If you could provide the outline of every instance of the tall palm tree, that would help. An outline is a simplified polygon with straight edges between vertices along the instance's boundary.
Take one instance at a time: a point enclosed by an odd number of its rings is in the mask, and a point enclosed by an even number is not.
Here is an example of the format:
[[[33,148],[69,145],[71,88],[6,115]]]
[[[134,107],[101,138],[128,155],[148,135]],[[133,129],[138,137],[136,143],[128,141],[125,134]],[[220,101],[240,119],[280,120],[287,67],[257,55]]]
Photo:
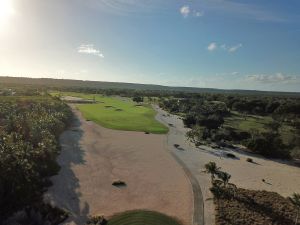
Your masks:
[[[290,197],[291,202],[293,203],[297,210],[297,212],[295,220],[295,225],[297,225],[298,221],[299,214],[300,210],[300,194],[296,193],[295,193],[291,196],[293,197]]]
[[[219,173],[220,169],[220,168],[219,166],[218,168],[215,162],[210,162],[206,164],[205,165],[206,173],[210,173],[211,175],[211,180],[213,183],[215,176],[216,175]]]
[[[226,187],[229,182],[229,181],[231,177],[231,175],[229,173],[220,171],[220,172],[217,173],[217,175],[223,182],[224,187]]]

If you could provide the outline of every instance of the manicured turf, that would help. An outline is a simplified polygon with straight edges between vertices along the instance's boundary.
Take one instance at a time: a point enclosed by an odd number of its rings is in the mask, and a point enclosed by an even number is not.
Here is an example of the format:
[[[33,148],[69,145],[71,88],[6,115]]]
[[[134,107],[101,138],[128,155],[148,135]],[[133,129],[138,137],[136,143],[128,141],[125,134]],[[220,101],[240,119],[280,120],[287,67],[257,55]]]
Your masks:
[[[91,120],[107,128],[120,130],[135,131],[140,131],[159,134],[168,133],[168,128],[163,125],[156,120],[155,119],[156,112],[154,110],[151,106],[147,104],[139,105],[129,99],[125,98],[111,97],[106,97],[99,95],[91,95],[79,93],[71,93],[66,92],[61,94],[65,96],[69,96],[80,97],[86,99],[95,99],[97,103],[95,104],[78,104],[77,107],[83,114],[86,119]]]
[[[163,214],[151,211],[130,211],[115,216],[108,220],[108,224],[106,225],[179,225],[181,224],[174,219]]]

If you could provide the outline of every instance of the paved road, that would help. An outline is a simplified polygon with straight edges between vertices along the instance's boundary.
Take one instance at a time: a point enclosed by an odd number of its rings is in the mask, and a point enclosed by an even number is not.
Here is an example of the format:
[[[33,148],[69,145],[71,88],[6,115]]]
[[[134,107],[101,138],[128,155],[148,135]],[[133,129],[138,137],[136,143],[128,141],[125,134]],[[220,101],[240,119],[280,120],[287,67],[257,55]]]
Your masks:
[[[181,166],[189,179],[192,186],[194,201],[193,225],[203,225],[205,224],[204,219],[204,203],[202,191],[198,181],[186,164],[181,158],[181,157],[174,152],[178,152],[178,148],[174,147],[174,137],[176,141],[176,137],[180,136],[184,138],[185,138],[185,130],[181,130],[178,125],[178,127],[174,125],[175,121],[175,118],[165,117],[165,112],[162,111],[156,107],[155,109],[159,112],[157,113],[156,119],[168,126],[170,129],[167,141],[168,147],[171,153],[175,159]]]
[[[190,181],[192,186],[194,198],[194,210],[193,221],[193,225],[204,225],[204,208],[203,197],[201,189],[199,184],[197,180],[186,166],[184,162],[175,154],[172,151],[171,153],[179,164],[181,165]]]

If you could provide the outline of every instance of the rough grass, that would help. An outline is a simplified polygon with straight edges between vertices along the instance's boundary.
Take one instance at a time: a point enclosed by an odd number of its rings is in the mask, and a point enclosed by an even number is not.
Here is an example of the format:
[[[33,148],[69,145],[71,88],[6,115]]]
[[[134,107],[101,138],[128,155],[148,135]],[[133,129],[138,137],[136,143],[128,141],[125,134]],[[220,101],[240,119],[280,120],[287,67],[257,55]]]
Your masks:
[[[135,102],[134,102],[129,99],[113,97],[107,97],[99,95],[95,95],[79,93],[66,92],[61,95],[68,96],[80,97],[84,99],[94,99],[95,97],[96,103],[94,104],[78,104],[77,107],[83,114],[84,117],[88,120],[94,121],[104,127],[112,129],[132,131],[137,131],[153,133],[159,134],[163,134],[168,132],[168,128],[156,120],[155,119],[156,112],[154,110],[151,106],[147,104],[137,107]],[[53,93],[53,95],[57,95],[57,93]]]
[[[224,126],[231,127],[240,131],[252,132],[250,131],[255,130],[256,130],[260,132],[267,132],[268,130],[267,125],[273,121],[272,117],[268,116],[245,115],[244,115],[237,112],[232,112],[232,115],[229,117],[225,117],[225,119]],[[293,139],[295,136],[295,129],[287,124],[283,123],[279,130],[280,135],[282,139],[285,144],[289,144]]]
[[[151,211],[129,211],[124,213],[116,215],[109,219],[107,225],[181,225],[178,221],[173,218],[170,217],[160,213]]]
[[[294,220],[296,216],[296,209],[291,202],[287,199],[274,192],[260,191],[248,190],[240,188],[236,190],[235,197],[227,198],[229,197],[223,197],[219,199],[215,199],[216,207],[216,225],[293,225],[295,224]],[[300,224],[299,220],[298,225]]]
[[[225,126],[229,126],[238,130],[248,132],[253,129],[261,132],[265,132],[266,130],[266,125],[271,122],[272,122],[272,118],[270,117],[257,116],[249,115],[243,115],[239,113],[233,111],[232,116],[228,117],[225,118]]]

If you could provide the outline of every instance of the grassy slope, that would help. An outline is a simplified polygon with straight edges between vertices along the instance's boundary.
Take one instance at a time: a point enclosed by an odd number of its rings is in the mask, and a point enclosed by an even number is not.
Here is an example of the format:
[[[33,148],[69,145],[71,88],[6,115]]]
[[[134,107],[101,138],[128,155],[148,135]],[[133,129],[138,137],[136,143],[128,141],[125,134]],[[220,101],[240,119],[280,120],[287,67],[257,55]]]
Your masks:
[[[109,220],[107,225],[179,225],[181,224],[174,219],[165,215],[156,212],[146,211],[129,211],[131,212],[126,212],[115,216],[113,217]]]
[[[93,99],[95,96],[95,100],[99,103],[95,104],[83,104],[77,105],[78,109],[82,112],[85,118],[94,121],[107,128],[113,129],[133,131],[140,131],[161,134],[168,132],[168,128],[163,125],[154,119],[156,112],[152,108],[152,107],[146,104],[142,106],[138,106],[132,101],[128,99],[115,98],[111,97],[104,97],[99,95],[90,95],[79,93],[69,93],[67,92],[62,95],[66,95],[84,98],[87,99]],[[55,95],[58,93],[53,93],[51,94]]]

